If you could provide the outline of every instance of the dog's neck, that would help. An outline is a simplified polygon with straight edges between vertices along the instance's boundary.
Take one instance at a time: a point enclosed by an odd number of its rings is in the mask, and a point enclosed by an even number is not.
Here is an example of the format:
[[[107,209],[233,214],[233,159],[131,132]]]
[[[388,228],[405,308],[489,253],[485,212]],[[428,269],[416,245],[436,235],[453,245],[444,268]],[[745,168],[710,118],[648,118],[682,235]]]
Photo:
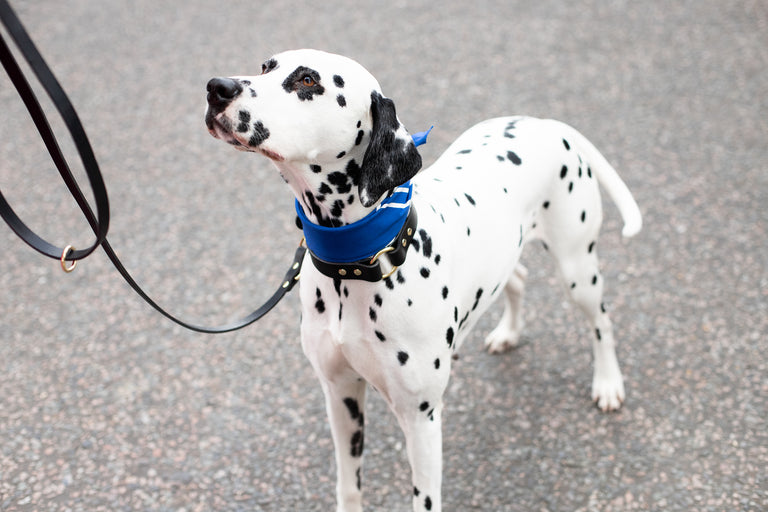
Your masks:
[[[375,209],[376,205],[367,208],[362,205],[358,195],[358,188],[363,152],[354,153],[350,155],[342,155],[330,164],[316,164],[301,162],[274,161],[283,178],[291,188],[306,216],[312,223],[326,227],[339,227],[353,223],[365,217]]]

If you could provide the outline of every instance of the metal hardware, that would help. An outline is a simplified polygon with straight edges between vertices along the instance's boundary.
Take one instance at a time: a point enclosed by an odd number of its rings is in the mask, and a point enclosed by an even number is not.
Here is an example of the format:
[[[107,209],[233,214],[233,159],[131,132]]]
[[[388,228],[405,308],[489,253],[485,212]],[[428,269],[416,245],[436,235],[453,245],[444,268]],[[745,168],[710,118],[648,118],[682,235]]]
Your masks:
[[[369,264],[371,264],[375,263],[380,256],[386,253],[393,251],[396,248],[393,246],[387,246],[374,255],[370,261]]]
[[[73,261],[68,266],[66,258],[75,248],[71,245],[67,245],[63,250],[60,260],[62,270],[66,273],[71,273],[75,269],[77,265],[77,260]]]

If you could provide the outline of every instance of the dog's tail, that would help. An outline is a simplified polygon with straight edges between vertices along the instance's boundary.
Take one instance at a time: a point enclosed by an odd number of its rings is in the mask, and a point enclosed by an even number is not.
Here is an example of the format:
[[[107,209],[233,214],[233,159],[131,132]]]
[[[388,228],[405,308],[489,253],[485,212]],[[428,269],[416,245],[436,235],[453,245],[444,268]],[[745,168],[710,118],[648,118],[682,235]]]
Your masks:
[[[624,222],[624,226],[622,230],[622,235],[628,238],[634,236],[642,229],[642,216],[640,210],[629,189],[614,168],[588,139],[572,127],[562,124],[566,129],[568,140],[574,141],[576,146],[584,153],[591,168],[599,182],[603,186],[617,206]]]

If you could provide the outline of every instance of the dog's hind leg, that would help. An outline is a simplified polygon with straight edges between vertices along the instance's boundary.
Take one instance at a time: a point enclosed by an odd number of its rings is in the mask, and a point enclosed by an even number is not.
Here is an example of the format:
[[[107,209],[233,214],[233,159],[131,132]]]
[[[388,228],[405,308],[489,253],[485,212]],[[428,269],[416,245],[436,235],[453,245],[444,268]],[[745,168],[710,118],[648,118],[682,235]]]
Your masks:
[[[518,346],[521,333],[524,323],[522,316],[522,302],[525,282],[528,272],[524,266],[518,263],[504,288],[505,296],[503,313],[498,325],[485,339],[485,348],[490,353],[500,353]]]
[[[572,301],[577,304],[586,316],[592,328],[592,344],[594,359],[594,372],[592,386],[592,398],[602,411],[618,410],[625,397],[623,379],[617,359],[611,321],[602,302],[603,290],[603,280],[598,268],[598,260],[595,247],[596,241],[584,243],[584,247],[561,254],[557,247],[552,251],[556,258],[567,290]]]

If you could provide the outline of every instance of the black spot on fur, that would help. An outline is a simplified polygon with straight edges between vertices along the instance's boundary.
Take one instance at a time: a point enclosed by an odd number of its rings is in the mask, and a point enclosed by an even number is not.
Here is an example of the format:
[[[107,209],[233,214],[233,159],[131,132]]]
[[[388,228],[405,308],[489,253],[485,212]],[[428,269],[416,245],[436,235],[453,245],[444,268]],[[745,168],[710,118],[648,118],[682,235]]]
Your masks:
[[[430,497],[428,496],[427,496],[424,503],[425,507],[426,510],[429,511],[432,509],[432,502]]]
[[[462,318],[459,323],[459,329],[461,329],[464,325],[468,319],[469,314],[470,312],[468,311]]]
[[[472,307],[473,312],[476,309],[483,294],[483,289],[479,288],[476,293],[475,301]]]
[[[344,403],[348,410],[352,419],[357,421],[358,424],[361,428],[364,424],[364,416],[359,407],[358,401],[353,398],[344,398]]]
[[[601,333],[600,329],[598,328],[595,329],[595,334],[598,341],[600,341],[602,340]]]
[[[592,285],[596,285],[598,281],[598,275],[594,275],[592,281]]]
[[[346,155],[346,153],[345,151],[341,151],[336,157],[337,159],[341,159],[342,158]]]
[[[419,410],[423,412],[427,411],[427,410],[429,407],[429,402],[425,401],[419,405]]]
[[[584,223],[586,219],[586,212],[584,211],[582,211],[581,216],[581,222]]]
[[[341,94],[339,94],[336,99],[340,107],[344,107],[346,106],[346,102],[345,97]]]
[[[377,318],[377,314],[375,310],[371,307],[370,309],[369,307],[369,316],[372,321],[376,322]]]
[[[356,137],[355,142],[355,146],[360,145],[360,144],[362,141],[364,135],[364,131],[363,130],[359,130]]]
[[[386,341],[386,336],[385,338],[384,334],[377,330],[375,332],[376,337],[382,342]]]
[[[374,299],[375,304],[380,307],[382,306],[383,302],[383,300],[379,294],[375,294]]]
[[[436,358],[434,362],[434,365],[435,369],[439,369],[440,367],[440,359],[438,358]]]
[[[341,194],[345,194],[351,191],[352,185],[350,182],[348,174],[340,171],[335,171],[327,175],[328,182],[335,186],[338,193]]]
[[[321,314],[325,312],[325,306],[320,289],[316,287],[316,295],[317,299],[315,305],[315,307],[320,314],[321,312]]]
[[[344,205],[343,201],[339,200],[336,200],[333,205],[331,211],[332,216],[336,217],[337,218],[341,216]]]
[[[468,194],[466,193],[464,194],[467,199],[472,206],[476,205],[476,204],[475,200]]]
[[[424,267],[423,266],[420,270],[420,273],[422,277],[426,279],[427,278],[430,276],[430,271],[428,268]]]
[[[358,186],[360,180],[361,174],[361,168],[354,159],[353,159],[348,162],[345,170],[347,174],[352,181],[353,186]]]
[[[419,233],[422,243],[423,253],[425,257],[430,258],[432,254],[432,240],[424,229],[419,229]]]
[[[454,339],[454,331],[452,327],[449,327],[446,332],[446,340],[449,347],[452,347]]]
[[[588,249],[588,253],[592,253],[594,249],[595,245],[595,243],[597,242],[593,241],[589,244]]]
[[[570,146],[567,140],[563,139],[562,141],[564,146],[566,150],[570,150]]]
[[[563,165],[561,169],[560,176],[561,179],[564,179],[567,174],[568,170],[567,166]]]
[[[464,150],[458,151],[457,154],[468,154],[472,152],[472,150],[470,149],[466,149]]]
[[[572,193],[573,188],[574,184],[572,181],[569,183],[568,192],[571,193]]]
[[[511,151],[507,151],[507,159],[508,159],[515,165],[521,165],[522,161],[519,156],[515,153]]]
[[[364,448],[364,434],[362,430],[357,430],[353,435],[351,441],[351,451],[350,455],[357,458],[362,456]]]
[[[420,493],[419,489],[416,487],[415,486],[413,491],[414,495],[414,496],[418,497]]]
[[[333,78],[334,83],[337,87],[342,88],[344,87],[345,83],[342,77],[338,75],[334,75]]]
[[[497,160],[501,162],[504,162],[506,160],[504,156],[500,155],[497,155]]]
[[[401,365],[405,365],[409,357],[408,353],[407,353],[403,351],[399,351],[397,355],[398,360],[400,364]]]
[[[240,110],[238,116],[239,114],[239,123],[237,129],[238,132],[241,133],[248,131],[251,117],[249,112],[245,110]]]
[[[265,140],[269,138],[270,134],[269,130],[265,127],[261,121],[256,121],[253,125],[254,132],[249,140],[249,146],[256,147],[263,143]]]
[[[314,173],[319,173],[323,170],[322,169],[320,165],[319,165],[314,164],[310,165],[310,170]]]
[[[448,295],[449,291],[448,287],[446,286],[444,286],[442,290],[442,295],[443,299],[446,299]]]

